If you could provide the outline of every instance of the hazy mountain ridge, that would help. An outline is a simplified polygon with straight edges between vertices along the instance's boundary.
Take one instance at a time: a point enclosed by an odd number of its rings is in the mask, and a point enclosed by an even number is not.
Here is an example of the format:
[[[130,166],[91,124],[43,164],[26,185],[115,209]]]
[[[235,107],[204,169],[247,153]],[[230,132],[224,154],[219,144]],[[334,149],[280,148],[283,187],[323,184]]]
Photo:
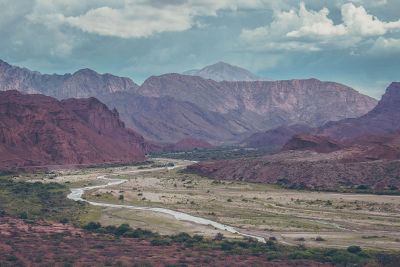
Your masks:
[[[271,129],[279,126],[293,124],[307,124],[313,126],[319,126],[329,121],[333,121],[351,117],[357,117],[370,111],[378,102],[374,99],[361,94],[349,87],[333,82],[323,82],[315,79],[299,80],[277,81],[235,82],[219,82],[203,79],[199,77],[176,74],[167,74],[159,76],[153,76],[146,80],[137,90],[139,94],[151,97],[172,97],[180,101],[186,101],[197,105],[201,108],[229,116],[240,125],[238,129],[240,133],[252,131],[259,131]]]
[[[58,99],[77,98],[98,97],[105,94],[121,91],[132,91],[139,86],[128,78],[120,77],[109,74],[101,74],[89,69],[81,69],[72,74],[66,74],[62,75],[56,74],[45,74],[11,65],[5,62],[0,60],[0,91],[15,90],[26,93],[39,93],[54,97]]]
[[[183,72],[184,75],[199,76],[205,79],[210,79],[216,81],[252,81],[267,80],[257,76],[246,69],[223,62],[219,62],[214,64],[207,66],[201,69],[196,69]]]

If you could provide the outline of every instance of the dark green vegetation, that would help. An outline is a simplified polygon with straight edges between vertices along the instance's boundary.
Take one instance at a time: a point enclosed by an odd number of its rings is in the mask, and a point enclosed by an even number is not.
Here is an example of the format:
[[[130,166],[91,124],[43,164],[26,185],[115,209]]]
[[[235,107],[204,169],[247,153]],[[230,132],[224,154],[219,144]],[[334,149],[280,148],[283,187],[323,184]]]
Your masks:
[[[177,159],[190,160],[196,161],[215,160],[234,159],[239,158],[249,158],[262,156],[276,151],[274,148],[268,149],[254,149],[250,148],[230,147],[215,147],[217,148],[205,149],[195,149],[191,151],[181,152],[176,152],[158,153],[151,155],[152,157]]]
[[[10,176],[0,176],[0,210],[4,213],[23,219],[35,220],[40,219],[47,219],[66,223],[67,222],[78,222],[80,213],[85,212],[86,204],[73,201],[66,198],[66,196],[70,191],[66,186],[56,183],[50,183],[46,184],[37,182],[34,183],[15,181],[14,182]]]
[[[331,263],[337,266],[363,266],[367,264],[374,264],[380,266],[395,266],[400,260],[400,255],[385,253],[379,253],[371,251],[364,251],[358,246],[351,246],[346,249],[329,249],[307,248],[304,246],[287,246],[281,245],[273,240],[269,240],[264,244],[250,238],[239,240],[233,240],[224,238],[222,234],[218,234],[212,239],[207,239],[202,236],[196,235],[191,236],[186,233],[180,233],[176,235],[166,236],[162,236],[154,232],[142,229],[133,229],[127,224],[122,224],[118,227],[114,226],[107,226],[103,227],[100,223],[90,222],[83,227],[86,231],[102,234],[110,234],[117,237],[136,238],[147,240],[154,246],[166,246],[174,244],[180,244],[188,248],[197,248],[223,251],[228,254],[264,256],[269,260],[279,260],[304,259],[327,263]]]
[[[153,162],[155,161],[147,160],[146,161],[140,162],[133,162],[128,164],[126,163],[109,163],[99,164],[95,164],[88,166],[84,167],[88,169],[107,168],[119,167],[134,166],[147,166],[155,163]]]

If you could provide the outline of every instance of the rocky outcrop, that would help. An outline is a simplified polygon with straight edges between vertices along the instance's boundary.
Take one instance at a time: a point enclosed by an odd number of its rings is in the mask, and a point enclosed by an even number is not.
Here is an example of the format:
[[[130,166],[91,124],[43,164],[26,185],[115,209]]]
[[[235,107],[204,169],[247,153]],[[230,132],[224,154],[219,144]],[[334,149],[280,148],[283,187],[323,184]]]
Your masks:
[[[300,134],[295,136],[288,142],[284,145],[283,150],[309,150],[321,153],[327,153],[339,150],[345,146],[340,143],[325,136],[311,135],[304,134]]]
[[[0,92],[0,169],[14,169],[24,167],[53,165],[80,164],[123,163],[127,163],[145,160],[146,142],[142,136],[126,128],[120,120],[117,111],[111,111],[103,104],[94,98],[84,99],[71,99],[60,101],[50,97],[41,95],[25,95],[15,91]]]
[[[131,91],[139,87],[131,79],[127,78],[119,77],[109,74],[101,74],[89,69],[83,69],[71,74],[60,75],[56,74],[49,75],[14,66],[0,60],[0,91],[15,90],[26,93],[36,93],[43,94],[54,97],[58,99],[77,98],[98,97],[105,94],[122,91]]]

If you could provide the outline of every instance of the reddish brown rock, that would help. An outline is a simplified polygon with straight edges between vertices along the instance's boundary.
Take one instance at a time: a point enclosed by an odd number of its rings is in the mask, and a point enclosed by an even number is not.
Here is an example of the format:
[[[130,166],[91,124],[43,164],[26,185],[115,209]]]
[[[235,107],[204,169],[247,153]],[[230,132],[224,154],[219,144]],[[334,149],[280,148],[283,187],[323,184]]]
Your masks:
[[[300,134],[295,136],[288,142],[284,145],[283,150],[309,150],[321,153],[327,153],[339,150],[345,146],[340,143],[325,136],[311,135],[304,134]]]
[[[119,119],[119,115],[115,110],[111,111],[103,104],[94,98],[84,99],[72,99],[61,101],[42,95],[24,95],[16,91],[0,92],[0,169],[8,169],[31,166],[78,164],[123,163],[145,160],[144,152],[146,148],[146,143],[143,137],[131,130],[125,128],[124,124]]]

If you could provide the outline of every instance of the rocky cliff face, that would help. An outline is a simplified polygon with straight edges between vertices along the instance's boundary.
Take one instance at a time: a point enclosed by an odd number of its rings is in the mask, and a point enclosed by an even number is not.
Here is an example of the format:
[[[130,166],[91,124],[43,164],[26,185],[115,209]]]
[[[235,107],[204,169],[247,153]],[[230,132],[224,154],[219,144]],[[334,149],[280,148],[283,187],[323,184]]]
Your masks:
[[[376,106],[376,100],[361,94],[346,86],[331,82],[322,82],[316,79],[283,81],[235,82],[217,82],[200,78],[176,74],[167,74],[161,76],[149,78],[137,91],[140,95],[155,97],[162,97],[169,96],[181,101],[185,101],[193,103],[204,109],[226,115],[238,124],[238,132],[267,130],[284,125],[300,123],[314,126],[318,126],[330,121],[334,121],[346,118],[362,116]]]
[[[146,143],[143,137],[125,128],[123,123],[119,120],[118,113],[110,111],[106,106],[94,98],[86,99],[69,99],[61,102],[53,98],[41,95],[25,95],[15,91],[0,92],[0,169],[9,169],[32,166],[77,164],[125,163],[145,160],[144,152],[146,148]]]
[[[347,119],[336,122],[329,123],[320,128],[315,134],[328,136],[337,140],[341,140],[343,141],[361,137],[367,135],[383,135],[392,133],[400,129],[400,82],[393,82],[387,89],[381,100],[375,108],[363,116],[353,119]]]
[[[338,122],[330,123],[313,131],[314,135],[298,135],[292,138],[285,146],[283,152],[256,159],[200,163],[189,168],[194,171],[220,179],[229,179],[282,184],[289,187],[331,189],[336,190],[342,187],[356,187],[362,184],[377,190],[386,190],[390,188],[400,188],[400,107],[400,83],[392,83],[375,109],[360,118],[343,120]]]
[[[126,124],[130,128],[134,129],[147,138],[156,142],[170,143],[174,143],[187,138],[203,139],[216,143],[235,139],[238,125],[222,114],[203,109],[192,103],[184,101],[180,101],[170,97],[147,97],[136,94],[120,92],[101,97],[101,100],[111,108],[115,108],[120,112],[121,118]]]
[[[139,86],[128,78],[119,77],[109,74],[101,74],[89,69],[83,69],[71,74],[60,75],[54,74],[53,75],[43,74],[14,66],[0,60],[0,91],[15,90],[26,93],[39,93],[54,97],[58,99],[77,98],[98,97],[105,94],[122,91],[131,91]]]

